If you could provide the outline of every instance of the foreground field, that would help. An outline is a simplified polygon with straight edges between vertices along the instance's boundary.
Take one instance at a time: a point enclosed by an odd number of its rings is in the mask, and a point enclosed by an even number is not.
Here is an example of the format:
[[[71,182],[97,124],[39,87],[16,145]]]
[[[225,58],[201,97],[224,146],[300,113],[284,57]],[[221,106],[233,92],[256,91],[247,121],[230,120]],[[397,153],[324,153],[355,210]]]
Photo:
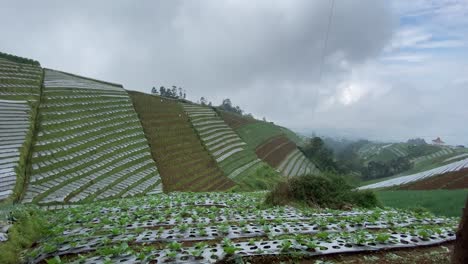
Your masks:
[[[434,190],[414,191],[402,190],[380,191],[376,192],[379,198],[385,206],[405,209],[420,208],[424,208],[437,215],[450,216],[461,216],[465,201],[468,194],[468,189],[464,189],[462,190]]]
[[[427,213],[420,214],[399,210],[360,210],[348,211],[297,209],[292,207],[263,208],[262,204],[264,193],[240,194],[216,193],[174,193],[170,195],[159,195],[102,202],[53,211],[48,211],[45,215],[48,225],[49,235],[27,253],[27,260],[32,263],[135,263],[212,263],[222,260],[249,257],[254,262],[274,256],[281,258],[292,256],[302,259],[326,255],[354,252],[364,252],[435,245],[453,240],[458,218],[435,217]]]

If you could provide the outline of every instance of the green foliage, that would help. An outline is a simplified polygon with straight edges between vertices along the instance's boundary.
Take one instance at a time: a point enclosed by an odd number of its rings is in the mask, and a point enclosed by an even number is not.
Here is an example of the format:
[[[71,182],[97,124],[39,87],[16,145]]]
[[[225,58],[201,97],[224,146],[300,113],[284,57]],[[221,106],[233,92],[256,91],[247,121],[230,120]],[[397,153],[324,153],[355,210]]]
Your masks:
[[[172,242],[168,244],[168,248],[173,251],[178,251],[182,248],[182,244],[179,243],[175,241]]]
[[[233,106],[231,100],[228,98],[224,99],[223,99],[222,103],[218,108],[225,111],[230,112],[241,115],[243,114],[243,110],[238,106]]]
[[[393,175],[395,175],[408,170],[412,168],[413,165],[407,157],[399,157],[385,162],[381,161],[373,161],[369,162],[367,166],[363,171],[363,177],[365,180],[381,178],[387,177]]]
[[[283,205],[292,202],[303,203],[312,207],[324,207],[338,209],[351,206],[355,206],[369,208],[381,205],[380,204],[374,193],[370,191],[365,192],[353,190],[353,187],[341,176],[329,173],[320,175],[307,175],[293,178],[288,182],[281,183],[267,195],[265,203],[269,205]]]
[[[319,137],[314,137],[309,140],[301,149],[305,156],[310,160],[322,171],[329,171],[336,172],[340,170],[337,164],[334,160],[333,151],[325,146],[324,141]]]
[[[48,264],[59,264],[63,263],[60,257],[58,256],[53,257],[55,258],[47,259],[46,262]]]
[[[18,206],[12,210],[10,219],[13,220],[13,226],[8,231],[8,241],[0,244],[0,263],[4,264],[15,263],[20,263],[20,254],[24,249],[28,248],[41,237],[46,234],[46,222],[42,217],[42,213],[39,209],[34,207]]]
[[[281,250],[282,252],[286,252],[291,248],[292,244],[292,242],[288,240],[284,240],[281,245]]]
[[[392,234],[386,233],[379,233],[376,237],[376,241],[381,243],[385,243],[390,239],[391,235]]]
[[[21,57],[5,53],[1,52],[0,53],[0,58],[2,58],[15,62],[19,63],[28,64],[35,66],[40,66],[40,64],[39,62],[34,60]]]
[[[181,87],[173,86],[171,87],[173,88],[166,88],[163,86],[161,86],[159,90],[160,96],[175,99],[185,99],[186,97],[186,92]],[[153,87],[151,92],[153,93],[151,94],[157,94],[157,91],[155,87]]]

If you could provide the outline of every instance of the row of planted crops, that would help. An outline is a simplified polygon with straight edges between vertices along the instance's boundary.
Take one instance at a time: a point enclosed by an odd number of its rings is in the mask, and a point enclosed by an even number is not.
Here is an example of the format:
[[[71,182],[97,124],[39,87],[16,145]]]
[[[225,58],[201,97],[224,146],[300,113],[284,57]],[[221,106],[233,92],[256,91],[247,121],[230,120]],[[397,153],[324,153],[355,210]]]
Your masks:
[[[62,210],[48,211],[45,216],[51,228],[48,235],[26,254],[30,263],[52,262],[95,263],[210,263],[229,258],[252,257],[268,255],[295,254],[309,256],[431,245],[453,240],[457,219],[452,218],[436,217],[427,213],[419,213],[389,209],[358,210],[348,211],[301,209],[290,207],[264,207],[263,202],[264,193],[235,194],[231,193],[173,193],[169,195],[158,195],[101,202],[90,205],[76,205]]]

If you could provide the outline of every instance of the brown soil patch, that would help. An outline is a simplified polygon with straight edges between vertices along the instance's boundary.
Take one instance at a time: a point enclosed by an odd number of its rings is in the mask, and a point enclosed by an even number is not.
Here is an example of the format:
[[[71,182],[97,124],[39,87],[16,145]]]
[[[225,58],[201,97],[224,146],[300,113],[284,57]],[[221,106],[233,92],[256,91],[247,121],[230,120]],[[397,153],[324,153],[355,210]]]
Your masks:
[[[400,189],[411,190],[421,190],[444,189],[463,189],[468,188],[468,167],[459,171],[446,173],[441,175],[435,176],[402,186]]]

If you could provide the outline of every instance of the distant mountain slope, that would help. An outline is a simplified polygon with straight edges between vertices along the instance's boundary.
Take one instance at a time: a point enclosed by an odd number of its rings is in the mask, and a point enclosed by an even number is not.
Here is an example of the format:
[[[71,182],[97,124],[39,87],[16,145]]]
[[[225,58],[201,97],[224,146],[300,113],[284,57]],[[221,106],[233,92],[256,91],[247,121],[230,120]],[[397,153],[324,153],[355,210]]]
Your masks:
[[[444,159],[456,156],[462,153],[466,153],[467,150],[443,146],[432,145],[428,144],[424,145],[414,145],[406,143],[380,143],[368,142],[360,147],[357,152],[360,157],[367,162],[374,161],[389,161],[401,157],[405,157],[411,160],[413,163],[418,164],[427,161],[431,161],[443,157]]]
[[[45,70],[44,86],[39,111],[39,123],[32,155],[29,182],[23,202],[35,202],[43,204],[88,202],[98,200],[136,195],[162,191],[158,173],[140,123],[127,93],[122,86],[81,77],[52,70]]]
[[[0,53],[0,201],[7,199],[11,200],[16,199],[20,196],[23,188],[30,146],[35,124],[36,109],[39,102],[40,90],[43,76],[42,69],[39,64],[27,59]]]
[[[143,125],[146,136],[148,138],[153,156],[156,161],[162,177],[165,191],[221,191],[233,188],[235,184],[232,180],[225,176],[222,170],[218,167],[216,162],[204,147],[192,125],[189,118],[184,111],[182,105],[175,100],[160,97],[137,92],[129,92],[132,98],[133,103]]]

